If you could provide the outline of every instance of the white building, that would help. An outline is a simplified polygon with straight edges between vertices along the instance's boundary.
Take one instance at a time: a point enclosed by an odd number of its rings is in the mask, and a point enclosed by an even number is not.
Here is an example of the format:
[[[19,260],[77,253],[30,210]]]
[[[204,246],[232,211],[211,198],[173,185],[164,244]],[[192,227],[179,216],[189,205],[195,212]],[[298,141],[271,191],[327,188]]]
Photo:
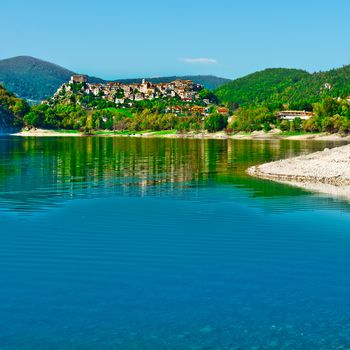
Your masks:
[[[311,112],[303,111],[282,111],[277,114],[277,117],[283,120],[293,121],[294,120],[297,118],[299,118],[302,120],[306,120],[310,119],[310,118],[315,115]]]

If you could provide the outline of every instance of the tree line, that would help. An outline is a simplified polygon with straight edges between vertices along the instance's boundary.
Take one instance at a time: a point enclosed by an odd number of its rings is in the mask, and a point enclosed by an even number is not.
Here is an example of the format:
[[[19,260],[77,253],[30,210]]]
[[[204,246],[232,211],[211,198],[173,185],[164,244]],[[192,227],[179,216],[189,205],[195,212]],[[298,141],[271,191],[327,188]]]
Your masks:
[[[249,132],[262,130],[267,132],[274,128],[284,131],[314,132],[345,133],[350,133],[350,102],[346,99],[327,97],[321,101],[313,104],[312,109],[314,116],[307,120],[302,120],[298,117],[292,121],[284,120],[279,119],[276,115],[276,110],[273,106],[266,104],[257,105],[242,107],[235,111],[235,114],[227,128],[232,132]]]

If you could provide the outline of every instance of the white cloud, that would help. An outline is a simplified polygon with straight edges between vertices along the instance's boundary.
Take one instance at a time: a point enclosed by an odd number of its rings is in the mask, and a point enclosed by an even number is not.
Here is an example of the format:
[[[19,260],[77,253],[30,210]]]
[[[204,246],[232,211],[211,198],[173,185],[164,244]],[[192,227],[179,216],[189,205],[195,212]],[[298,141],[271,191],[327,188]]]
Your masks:
[[[193,64],[216,64],[217,62],[217,60],[212,58],[182,58],[181,61],[186,63]]]

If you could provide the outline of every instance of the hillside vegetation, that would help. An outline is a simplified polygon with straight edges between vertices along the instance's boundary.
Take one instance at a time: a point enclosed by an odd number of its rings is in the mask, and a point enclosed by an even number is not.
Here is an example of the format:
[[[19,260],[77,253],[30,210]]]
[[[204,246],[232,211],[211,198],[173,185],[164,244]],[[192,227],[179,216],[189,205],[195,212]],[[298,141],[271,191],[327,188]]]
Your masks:
[[[22,125],[24,115],[29,112],[29,107],[27,103],[23,100],[14,96],[13,94],[7,91],[4,87],[0,85],[0,132]]]
[[[305,78],[299,81],[295,84],[286,89],[276,97],[284,103],[288,103],[293,107],[293,103],[297,107],[300,105],[312,104],[323,100],[328,97],[338,98],[336,97],[344,98],[350,95],[350,65],[348,65],[343,67],[324,72],[319,72],[310,74]]]
[[[316,102],[320,102],[328,97],[339,97],[343,98],[350,95],[350,66],[346,66],[339,68],[324,72],[318,72],[311,74],[305,71],[294,69],[267,69],[263,71],[254,73],[242,78],[235,80],[216,89],[215,92],[221,102],[228,104],[234,107],[261,104],[280,109],[284,108],[313,110],[312,104]]]
[[[306,71],[294,69],[274,68],[272,69],[268,69],[245,76],[245,77],[234,80],[218,88],[215,92],[221,102],[236,104],[240,106],[268,101],[285,92],[286,90],[310,75]]]

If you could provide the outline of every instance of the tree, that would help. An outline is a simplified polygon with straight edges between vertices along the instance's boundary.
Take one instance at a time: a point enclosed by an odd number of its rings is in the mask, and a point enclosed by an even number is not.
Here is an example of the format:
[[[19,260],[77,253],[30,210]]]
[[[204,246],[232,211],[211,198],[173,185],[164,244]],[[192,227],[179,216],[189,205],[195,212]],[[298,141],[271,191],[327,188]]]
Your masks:
[[[294,119],[293,123],[293,127],[294,131],[300,131],[302,128],[302,120],[298,117]]]
[[[216,95],[211,91],[207,89],[202,89],[199,94],[199,97],[202,99],[207,99],[212,103],[218,104],[218,99]]]
[[[210,132],[214,132],[223,130],[227,125],[228,123],[228,118],[225,116],[221,114],[218,113],[212,114],[205,118],[204,123],[204,128]]]
[[[23,118],[25,114],[29,112],[30,111],[30,107],[29,106],[24,100],[18,99],[18,100],[12,108],[11,106],[11,109],[15,116],[19,118]]]
[[[32,110],[24,116],[24,122],[29,126],[41,126],[42,122],[43,122],[41,113],[35,110]]]

